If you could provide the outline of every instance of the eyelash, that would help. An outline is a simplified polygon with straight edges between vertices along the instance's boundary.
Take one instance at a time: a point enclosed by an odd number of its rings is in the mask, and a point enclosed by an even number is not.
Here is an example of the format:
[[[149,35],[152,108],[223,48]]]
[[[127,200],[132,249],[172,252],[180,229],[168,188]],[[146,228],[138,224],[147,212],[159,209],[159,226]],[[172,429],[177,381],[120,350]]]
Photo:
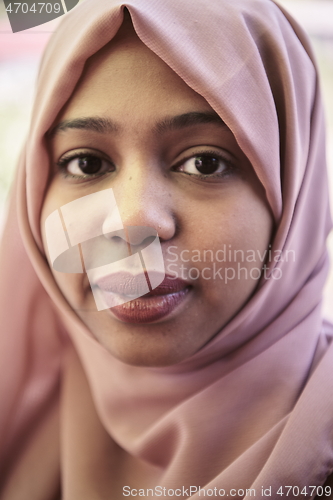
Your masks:
[[[225,157],[220,153],[213,150],[199,150],[182,159],[178,162],[172,168],[174,169],[182,166],[189,160],[196,157],[203,156],[212,158],[213,157],[225,163],[227,167],[225,171],[219,173],[213,174],[194,174],[183,171],[178,171],[193,178],[202,180],[218,178],[222,178],[230,174],[236,167],[234,163],[229,159]]]
[[[68,164],[72,161],[76,159],[85,158],[97,158],[103,161],[108,162],[111,166],[111,162],[102,157],[97,154],[94,154],[82,152],[80,153],[74,153],[66,155],[59,160],[56,164],[61,174],[65,178],[69,178],[79,180],[86,180],[104,176],[105,174],[114,171],[112,170],[103,171],[95,174],[86,174],[82,173],[82,175],[78,175],[72,174],[66,171]]]
[[[236,168],[233,162],[232,162],[227,158],[213,150],[199,150],[182,159],[174,165],[172,166],[172,170],[189,176],[196,179],[204,180],[224,177],[231,174],[229,173]],[[225,163],[227,167],[225,171],[215,174],[196,174],[190,173],[176,169],[182,166],[189,160],[199,156],[214,157]],[[104,176],[105,174],[113,172],[115,170],[108,170],[92,174],[86,174],[78,175],[72,174],[66,171],[68,164],[75,159],[86,158],[97,158],[112,165],[110,161],[96,154],[82,152],[80,153],[74,153],[66,155],[57,162],[56,164],[61,174],[65,178],[69,178],[80,181],[86,181],[90,179],[93,179]]]

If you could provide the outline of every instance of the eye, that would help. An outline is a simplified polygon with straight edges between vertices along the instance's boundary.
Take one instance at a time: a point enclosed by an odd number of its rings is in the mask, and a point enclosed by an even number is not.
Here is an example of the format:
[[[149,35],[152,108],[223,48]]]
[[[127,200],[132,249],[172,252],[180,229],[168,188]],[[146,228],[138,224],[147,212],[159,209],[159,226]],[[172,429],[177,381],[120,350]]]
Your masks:
[[[69,176],[73,178],[86,178],[99,176],[114,170],[114,167],[111,162],[96,155],[85,153],[71,153],[73,154],[66,155],[59,160],[57,164],[60,169],[65,176]]]
[[[230,168],[230,163],[231,162],[214,152],[204,152],[192,156],[184,161],[179,165],[178,170],[188,174],[195,175],[200,177],[211,176],[221,176],[227,172]]]
[[[87,174],[89,175],[99,173],[102,168],[103,164],[103,160],[97,157],[89,156],[78,158],[70,161],[67,165],[67,172],[74,175]]]

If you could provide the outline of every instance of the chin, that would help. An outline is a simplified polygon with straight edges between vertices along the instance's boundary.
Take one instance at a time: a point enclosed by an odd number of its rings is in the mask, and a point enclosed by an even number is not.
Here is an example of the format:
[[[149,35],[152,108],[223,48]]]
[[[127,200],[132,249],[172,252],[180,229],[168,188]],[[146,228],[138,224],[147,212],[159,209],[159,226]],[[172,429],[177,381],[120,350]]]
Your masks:
[[[172,349],[168,350],[163,346],[157,347],[141,346],[133,346],[129,347],[127,346],[115,348],[108,345],[108,342],[102,342],[103,346],[116,358],[123,363],[133,366],[150,367],[165,367],[174,365],[179,363],[188,357],[188,355]]]
[[[132,325],[125,326],[120,323],[117,325],[97,325],[87,324],[87,320],[86,323],[99,343],[112,355],[123,363],[135,366],[156,367],[163,367],[174,365],[193,355],[199,348],[195,345],[191,344],[188,337],[184,338],[181,331],[169,326],[154,324],[149,328],[145,325],[136,326]]]

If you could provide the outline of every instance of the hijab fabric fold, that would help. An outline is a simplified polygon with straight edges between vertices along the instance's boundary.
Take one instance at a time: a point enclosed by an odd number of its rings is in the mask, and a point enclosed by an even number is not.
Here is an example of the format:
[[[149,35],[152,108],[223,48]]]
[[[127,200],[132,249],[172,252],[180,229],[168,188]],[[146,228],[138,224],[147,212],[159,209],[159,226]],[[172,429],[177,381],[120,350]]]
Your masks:
[[[332,326],[323,320],[321,310],[322,291],[328,270],[326,239],[331,227],[326,173],[324,121],[316,68],[306,35],[291,17],[270,0],[132,0],[122,3],[117,0],[86,0],[65,17],[49,43],[40,68],[30,131],[18,168],[0,254],[0,319],[2,327],[0,355],[2,409],[0,414],[2,487],[4,500],[31,498],[35,500],[118,498],[112,482],[118,463],[126,455],[128,467],[144,473],[148,487],[224,489],[254,489],[260,498],[262,488],[271,488],[274,496],[280,486],[292,485],[301,488],[322,485],[333,470],[333,367]],[[136,32],[140,39],[211,105],[229,127],[264,187],[277,227],[270,251],[281,251],[281,258],[270,261],[269,279],[262,279],[253,297],[233,319],[195,355],[174,366],[163,368],[133,367],[120,362],[99,344],[68,304],[55,283],[46,261],[40,234],[40,213],[49,176],[45,135],[75,89],[87,60],[114,37],[123,21],[125,7],[129,12]],[[286,258],[292,251],[295,259]]]

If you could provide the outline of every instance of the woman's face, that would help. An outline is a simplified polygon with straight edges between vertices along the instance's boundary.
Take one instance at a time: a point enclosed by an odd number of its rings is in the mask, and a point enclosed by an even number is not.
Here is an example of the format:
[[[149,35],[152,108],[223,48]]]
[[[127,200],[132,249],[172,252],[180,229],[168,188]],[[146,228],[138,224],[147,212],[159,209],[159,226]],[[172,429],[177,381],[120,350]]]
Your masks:
[[[246,303],[256,288],[272,232],[272,216],[266,200],[264,190],[248,160],[239,147],[232,133],[203,98],[191,89],[163,62],[140,42],[132,30],[125,27],[120,30],[116,38],[89,61],[84,74],[72,97],[57,120],[50,141],[53,175],[46,194],[41,217],[41,229],[46,249],[45,221],[49,214],[63,205],[86,195],[112,188],[124,226],[150,226],[158,232],[164,259],[166,278],[165,283],[150,294],[113,309],[97,311],[87,274],[65,274],[52,270],[56,281],[68,301],[98,341],[123,362],[136,365],[163,366],[175,364],[192,355],[205,345]]]

